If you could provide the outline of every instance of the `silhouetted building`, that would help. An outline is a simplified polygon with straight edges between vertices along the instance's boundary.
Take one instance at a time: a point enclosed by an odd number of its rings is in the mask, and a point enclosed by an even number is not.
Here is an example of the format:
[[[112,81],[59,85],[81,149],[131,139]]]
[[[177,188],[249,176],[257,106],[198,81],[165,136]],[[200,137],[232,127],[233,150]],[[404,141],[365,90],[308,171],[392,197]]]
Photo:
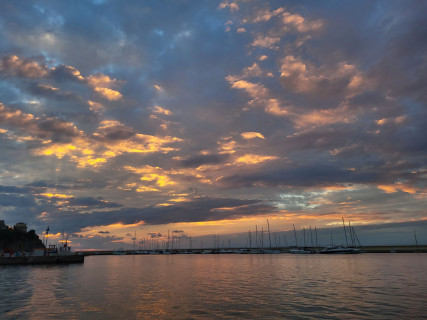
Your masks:
[[[7,227],[5,224],[4,220],[0,220],[0,230],[5,230]]]
[[[25,232],[27,232],[27,225],[25,223],[21,222],[20,222],[15,225],[15,229],[18,231]]]

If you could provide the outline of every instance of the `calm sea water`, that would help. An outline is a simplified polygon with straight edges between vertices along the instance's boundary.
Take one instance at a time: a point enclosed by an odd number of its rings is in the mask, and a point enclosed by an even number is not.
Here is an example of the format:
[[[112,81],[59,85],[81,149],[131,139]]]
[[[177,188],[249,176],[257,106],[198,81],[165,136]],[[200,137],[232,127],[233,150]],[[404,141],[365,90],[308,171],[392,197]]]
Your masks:
[[[38,266],[0,266],[0,319],[345,319],[427,319],[427,254],[373,254],[329,256],[315,255],[229,255],[100,256],[90,256],[80,265]]]

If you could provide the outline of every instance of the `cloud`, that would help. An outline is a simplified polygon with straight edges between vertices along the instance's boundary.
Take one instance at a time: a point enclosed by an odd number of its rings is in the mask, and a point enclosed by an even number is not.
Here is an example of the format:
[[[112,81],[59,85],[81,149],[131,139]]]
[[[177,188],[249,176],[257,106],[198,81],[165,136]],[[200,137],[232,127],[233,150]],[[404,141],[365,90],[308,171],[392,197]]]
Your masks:
[[[121,93],[118,91],[112,89],[106,88],[95,87],[94,90],[99,94],[105,98],[111,101],[115,101],[121,99],[122,97]]]
[[[245,139],[252,139],[256,138],[265,139],[263,135],[261,133],[257,132],[245,132],[241,133],[241,136]]]
[[[21,110],[14,110],[6,107],[0,103],[0,123],[4,124],[12,129],[22,131],[36,136],[42,139],[51,139],[56,142],[61,141],[67,141],[82,134],[73,124],[56,118],[38,118],[31,114],[22,112]]]
[[[280,16],[282,17],[282,21],[284,25],[285,30],[291,30],[293,29],[299,32],[304,33],[312,31],[317,30],[322,27],[323,24],[321,20],[317,20],[309,21],[300,15],[298,14],[293,14],[289,12],[285,12]]]
[[[263,11],[258,11],[254,13],[254,17],[252,20],[253,23],[261,22],[265,22],[276,16],[281,15],[285,10],[285,8],[281,7],[277,8],[279,9],[273,10],[271,11],[267,9]]]
[[[230,187],[248,187],[257,185],[261,185],[275,187],[312,187],[332,184],[337,183],[369,183],[378,180],[379,173],[367,171],[363,172],[355,172],[351,170],[324,164],[311,164],[309,165],[301,165],[296,167],[285,169],[273,169],[250,173],[245,173],[232,175],[222,178],[221,182]]]
[[[258,35],[253,41],[250,46],[257,47],[272,49],[276,50],[280,48],[279,47],[277,44],[282,40],[278,37],[273,37],[262,35]]]
[[[363,79],[362,73],[358,71],[355,66],[344,62],[341,62],[332,67],[325,65],[318,67],[308,63],[297,57],[293,56],[287,56],[282,60],[281,69],[281,79],[284,87],[295,91],[299,93],[307,93],[314,94],[318,97],[333,95],[337,96],[343,93],[349,98],[360,92],[360,90],[368,86]]]
[[[48,73],[48,69],[43,65],[33,60],[29,59],[23,59],[15,55],[10,55],[2,57],[0,67],[0,71],[12,76],[22,77],[29,78],[38,78],[46,76]]]
[[[187,159],[183,159],[179,160],[179,162],[183,167],[188,168],[196,168],[201,166],[204,165],[218,164],[222,164],[229,160],[229,156],[226,154],[204,154],[200,155],[197,155]]]
[[[169,110],[166,109],[159,106],[154,106],[153,108],[153,112],[157,114],[168,115],[172,115],[173,113]]]
[[[245,155],[238,157],[235,161],[236,164],[258,164],[264,162],[278,159],[278,157],[276,156],[268,156],[252,154],[245,154]]]
[[[103,140],[126,140],[132,137],[136,134],[132,129],[115,120],[105,120],[100,123],[100,125],[97,130],[93,135],[96,139]]]
[[[236,11],[240,8],[239,7],[236,1],[231,1],[226,0],[226,1],[221,2],[218,7],[219,9],[230,8],[231,11]]]
[[[108,213],[104,213],[105,218],[104,223],[114,223],[121,222],[125,224],[143,221],[147,225],[157,225],[181,222],[195,222],[212,221],[228,219],[238,219],[244,216],[259,215],[274,211],[273,207],[265,205],[253,200],[242,200],[226,198],[219,198],[203,197],[201,198],[195,198],[193,201],[165,207],[150,207],[142,209],[122,209],[118,211],[111,211]],[[102,213],[99,212],[93,212],[94,217]],[[228,208],[231,210],[224,210],[221,208]]]

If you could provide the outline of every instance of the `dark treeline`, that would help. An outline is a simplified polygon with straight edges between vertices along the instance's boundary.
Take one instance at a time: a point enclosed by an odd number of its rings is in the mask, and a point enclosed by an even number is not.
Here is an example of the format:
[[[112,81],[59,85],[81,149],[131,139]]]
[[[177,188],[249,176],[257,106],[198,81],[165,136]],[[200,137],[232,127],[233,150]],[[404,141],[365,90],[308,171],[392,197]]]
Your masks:
[[[35,232],[35,230],[31,230],[27,232],[22,231],[15,228],[6,228],[0,231],[0,252],[7,249],[11,250],[15,252],[30,252],[37,248],[45,248],[43,243]]]

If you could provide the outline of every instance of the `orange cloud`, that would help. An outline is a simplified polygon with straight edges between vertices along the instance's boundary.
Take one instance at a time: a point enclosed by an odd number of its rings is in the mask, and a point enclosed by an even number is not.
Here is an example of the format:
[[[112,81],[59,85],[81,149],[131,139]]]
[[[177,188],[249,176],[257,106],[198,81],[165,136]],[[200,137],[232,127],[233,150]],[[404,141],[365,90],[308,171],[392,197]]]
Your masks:
[[[165,171],[159,167],[154,167],[147,165],[145,166],[136,168],[131,166],[125,166],[124,168],[137,174],[141,175],[140,180],[145,181],[152,182],[160,187],[169,186],[177,183],[171,179],[167,171]]]
[[[115,101],[120,99],[122,98],[122,94],[118,91],[112,89],[99,87],[95,87],[94,90],[99,94],[105,98],[111,101]]]
[[[7,56],[2,58],[0,62],[0,71],[4,71],[9,73],[14,76],[18,76],[32,78],[38,78],[46,76],[48,73],[48,69],[44,66],[35,61],[28,59],[22,59],[15,55],[10,55],[12,56]]]
[[[285,30],[287,30],[291,28],[299,32],[307,32],[316,30],[322,27],[323,23],[319,20],[311,21],[306,20],[305,18],[298,14],[292,14],[288,12],[284,12],[282,16],[282,21],[285,26]]]
[[[266,10],[257,12],[255,15],[255,18],[251,21],[255,23],[260,22],[265,22],[270,20],[270,19],[283,13],[285,9],[282,7],[272,11]]]
[[[170,115],[172,115],[172,112],[171,111],[166,109],[159,106],[154,106],[153,108],[153,112],[157,114]]]
[[[117,79],[110,78],[108,75],[104,75],[104,74],[99,73],[97,74],[91,75],[85,78],[87,82],[90,86],[95,87],[99,87],[110,88],[118,85],[118,83]]]
[[[89,107],[91,111],[98,112],[102,111],[104,108],[102,104],[100,103],[89,100],[88,99],[88,103],[90,107]]]
[[[136,192],[142,193],[143,192],[158,192],[161,190],[158,190],[158,189],[145,186],[139,186],[136,190]]]
[[[289,115],[289,111],[286,109],[280,106],[280,103],[278,99],[269,99],[265,101],[265,111],[270,114],[272,114],[278,116],[282,116]]]
[[[230,8],[231,11],[237,11],[239,8],[238,4],[235,2],[230,2],[227,0],[219,4],[218,8],[221,9],[228,8],[226,7]]]
[[[115,79],[111,78],[107,75],[102,74],[98,72],[97,74],[91,75],[85,78],[87,84],[93,88],[95,92],[96,92],[103,97],[111,101],[115,101],[121,99],[123,95],[119,91],[112,89],[118,86],[122,82]]]
[[[304,114],[296,114],[292,115],[293,119],[296,124],[297,128],[300,128],[310,126],[320,126],[337,123],[346,123],[351,122],[357,119],[355,111],[349,109],[346,105],[343,105],[333,109],[325,109],[315,110],[311,112]]]
[[[235,161],[235,163],[240,164],[256,164],[261,163],[267,161],[275,160],[279,158],[280,157],[274,156],[267,156],[252,154],[246,154],[242,156],[237,158]]]
[[[237,144],[236,141],[232,140],[231,141],[231,137],[226,137],[228,138],[224,138],[217,142],[217,143],[219,146],[220,151],[223,153],[234,153]]]
[[[281,71],[281,76],[285,86],[293,89],[297,92],[304,93],[310,93],[325,89],[320,85],[326,81],[327,79],[330,84],[331,88],[338,83],[343,83],[347,86],[342,90],[346,97],[349,98],[360,92],[364,88],[370,85],[369,82],[364,79],[361,72],[353,65],[342,62],[334,66],[327,66],[325,65],[318,67],[305,62],[300,58],[288,55],[282,60]]]
[[[380,126],[382,126],[389,123],[399,124],[403,123],[406,120],[407,116],[405,115],[394,118],[385,118],[378,120],[376,120],[376,123]]]
[[[42,193],[38,195],[40,195],[40,196],[48,198],[56,198],[67,199],[74,198],[74,196],[73,195],[59,194],[46,193]]]
[[[281,116],[288,115],[288,110],[282,107],[280,101],[271,97],[269,90],[261,84],[257,83],[253,83],[245,80],[239,79],[239,77],[230,75],[225,78],[231,84],[231,88],[243,90],[254,100],[249,101],[249,105],[253,105],[262,106],[266,112],[277,116]],[[248,76],[244,74],[243,77]],[[247,69],[245,72],[248,73]]]
[[[407,193],[414,194],[421,190],[420,189],[410,186],[398,183],[397,184],[389,185],[378,185],[377,188],[386,192],[387,193],[394,193],[399,191],[399,190]]]
[[[279,37],[271,37],[262,35],[258,35],[251,44],[251,46],[256,47],[266,48],[271,49],[277,49],[279,48],[276,44],[281,41]]]
[[[256,138],[265,139],[263,135],[261,133],[257,132],[245,132],[241,133],[241,136],[245,139],[252,139]]]

